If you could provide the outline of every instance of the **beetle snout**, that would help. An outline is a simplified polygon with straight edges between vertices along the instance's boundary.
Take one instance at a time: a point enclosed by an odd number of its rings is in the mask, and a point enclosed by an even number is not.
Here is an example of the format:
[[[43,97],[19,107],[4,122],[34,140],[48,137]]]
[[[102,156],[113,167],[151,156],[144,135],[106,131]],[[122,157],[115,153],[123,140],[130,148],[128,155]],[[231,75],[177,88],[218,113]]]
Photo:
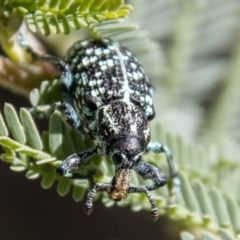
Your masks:
[[[115,175],[115,176],[112,183],[112,187],[109,192],[109,197],[113,200],[118,201],[122,200],[127,197],[128,193],[129,186],[130,180],[131,169],[127,168],[125,169],[120,169],[116,170]]]
[[[109,196],[112,200],[119,201],[120,201],[126,198],[128,194],[127,189],[121,188],[113,188],[111,192],[110,191]]]

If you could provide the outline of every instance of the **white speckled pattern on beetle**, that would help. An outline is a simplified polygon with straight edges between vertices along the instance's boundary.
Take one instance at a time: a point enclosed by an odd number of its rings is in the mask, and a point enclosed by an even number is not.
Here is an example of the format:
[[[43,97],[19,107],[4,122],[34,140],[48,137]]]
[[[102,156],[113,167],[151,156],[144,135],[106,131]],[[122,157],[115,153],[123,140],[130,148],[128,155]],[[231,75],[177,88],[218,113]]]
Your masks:
[[[86,120],[90,120],[94,118],[94,115],[97,109],[103,106],[110,104],[114,101],[121,100],[127,103],[133,103],[141,108],[146,116],[149,120],[154,117],[154,110],[153,103],[149,88],[147,76],[138,61],[129,50],[122,46],[120,44],[109,39],[98,39],[75,43],[69,51],[67,56],[65,59],[70,66],[74,79],[74,83],[72,87],[74,95],[74,102],[79,110],[81,117],[86,117]]]

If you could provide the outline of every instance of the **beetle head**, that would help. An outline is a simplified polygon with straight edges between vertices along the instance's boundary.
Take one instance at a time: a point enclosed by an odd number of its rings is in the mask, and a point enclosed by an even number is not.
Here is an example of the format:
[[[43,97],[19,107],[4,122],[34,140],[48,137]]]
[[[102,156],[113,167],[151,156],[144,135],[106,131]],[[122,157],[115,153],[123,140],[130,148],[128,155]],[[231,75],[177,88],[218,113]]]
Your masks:
[[[111,141],[109,148],[113,161],[115,165],[115,175],[112,182],[112,187],[108,192],[111,199],[118,201],[123,199],[127,197],[128,191],[130,184],[130,179],[131,169],[138,164],[141,159],[144,149],[143,145],[140,139],[136,137],[126,137]]]
[[[129,168],[130,169],[136,165],[137,165],[141,158],[144,151],[144,147],[142,143],[141,139],[140,139],[136,137],[123,137],[125,138],[116,139],[112,140],[109,146],[110,154],[115,165],[116,169],[125,169]]]

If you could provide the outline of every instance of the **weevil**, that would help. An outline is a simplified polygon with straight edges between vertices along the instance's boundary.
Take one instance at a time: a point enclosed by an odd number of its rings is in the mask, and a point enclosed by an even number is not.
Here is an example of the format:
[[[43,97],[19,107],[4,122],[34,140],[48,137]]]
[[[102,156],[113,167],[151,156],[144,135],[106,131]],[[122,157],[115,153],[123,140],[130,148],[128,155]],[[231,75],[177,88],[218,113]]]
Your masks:
[[[173,195],[179,191],[180,183],[174,163],[172,154],[168,147],[159,142],[150,142],[150,136],[149,121],[153,119],[155,114],[152,97],[153,87],[149,84],[148,79],[142,67],[137,59],[128,49],[117,42],[110,39],[89,39],[77,42],[71,47],[66,56],[65,60],[49,55],[42,56],[36,53],[32,48],[28,46],[21,34],[19,34],[18,39],[21,45],[32,55],[34,60],[46,61],[55,64],[58,68],[61,75],[60,81],[62,89],[62,95],[63,101],[55,103],[51,108],[50,113],[57,109],[65,116],[67,122],[71,127],[76,129],[87,138],[96,140],[97,145],[83,152],[73,154],[61,163],[57,168],[56,172],[65,177],[75,179],[85,179],[89,180],[91,187],[85,206],[85,213],[90,214],[93,208],[93,199],[97,191],[106,191],[111,199],[117,201],[123,200],[131,193],[145,193],[151,205],[151,215],[153,220],[156,221],[159,215],[158,209],[149,192],[158,188],[166,184],[166,177],[158,168],[142,161],[142,156],[148,152],[161,153],[165,153],[170,172],[170,176],[173,184]],[[108,155],[112,160],[115,166],[115,175],[110,183],[95,183],[91,174],[81,174],[71,171],[82,166],[95,154],[104,155]],[[144,179],[151,179],[154,183],[153,185],[131,186],[130,181],[132,170],[136,171]]]

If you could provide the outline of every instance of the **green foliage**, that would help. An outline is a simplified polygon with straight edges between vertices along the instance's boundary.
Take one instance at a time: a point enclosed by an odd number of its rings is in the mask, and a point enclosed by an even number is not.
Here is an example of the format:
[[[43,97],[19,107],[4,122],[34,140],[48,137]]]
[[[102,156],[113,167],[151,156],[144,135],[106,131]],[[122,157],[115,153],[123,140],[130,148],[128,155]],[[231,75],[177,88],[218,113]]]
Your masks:
[[[3,15],[1,16],[9,20],[16,10],[21,13],[22,19],[24,15],[31,31],[35,32],[39,29],[43,35],[48,35],[51,33],[57,33],[61,32],[67,34],[69,33],[71,28],[78,29],[82,27],[86,27],[90,28],[90,24],[98,24],[103,21],[120,18],[127,16],[131,9],[131,5],[124,5],[122,0],[95,0],[91,1],[87,0],[75,0],[71,1],[61,0],[48,1],[38,0],[21,1],[17,0],[9,1],[4,0],[0,6],[0,13]]]
[[[208,233],[203,233],[199,239],[204,240],[218,240],[219,238],[218,236]],[[181,239],[184,240],[196,240],[196,237],[191,234],[187,232],[182,232],[181,235]],[[220,230],[219,235],[220,233],[221,239],[226,240],[232,240],[233,238],[228,232],[224,230]]]

